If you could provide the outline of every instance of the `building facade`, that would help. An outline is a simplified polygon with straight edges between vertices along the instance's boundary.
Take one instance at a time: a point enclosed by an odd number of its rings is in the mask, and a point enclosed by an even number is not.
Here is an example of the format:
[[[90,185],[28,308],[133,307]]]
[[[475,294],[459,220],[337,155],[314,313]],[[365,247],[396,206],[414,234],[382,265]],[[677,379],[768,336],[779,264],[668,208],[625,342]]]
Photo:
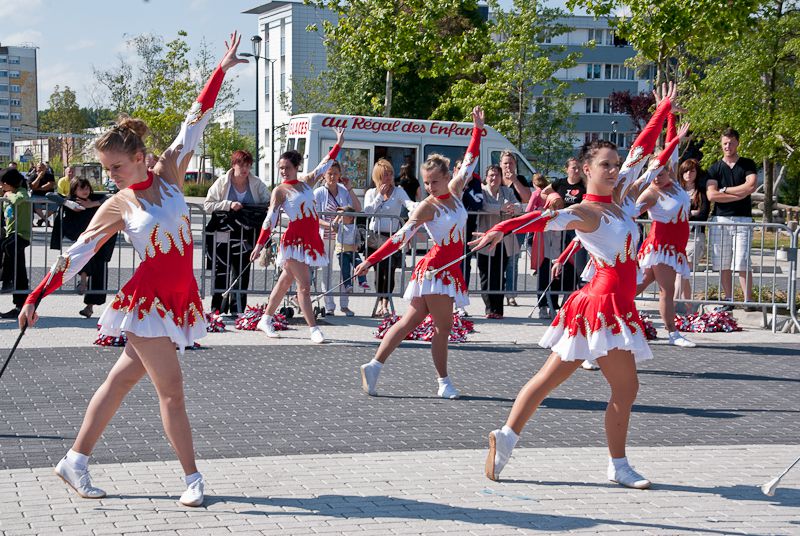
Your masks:
[[[220,125],[220,129],[234,129],[242,136],[255,138],[256,129],[255,124],[256,114],[255,110],[231,110],[220,115],[213,121]]]
[[[631,45],[615,36],[606,19],[587,16],[572,16],[559,19],[556,23],[569,27],[571,31],[555,37],[543,44],[561,45],[566,47],[566,53],[580,52],[581,57],[575,67],[559,70],[555,75],[558,79],[570,82],[569,93],[581,95],[572,106],[576,119],[573,131],[569,134],[576,149],[584,143],[593,139],[605,139],[616,143],[622,152],[626,152],[634,140],[637,129],[627,114],[611,112],[609,97],[615,91],[628,91],[633,95],[652,90],[652,72],[639,73],[625,66],[625,61],[637,54]],[[587,46],[590,41],[594,41],[595,47]]]
[[[0,165],[7,165],[13,158],[14,140],[34,137],[37,130],[38,93],[37,80],[37,62],[36,49],[32,47],[4,46],[0,45]]]
[[[332,12],[303,4],[303,0],[272,0],[244,12],[258,16],[258,34],[262,40],[260,59],[257,97],[258,122],[259,128],[257,140],[260,147],[259,176],[269,184],[276,179],[274,172],[276,159],[280,153],[289,119],[294,112],[291,96],[292,84],[317,75],[327,67],[327,58],[322,36],[322,24],[324,20],[336,21],[336,17]],[[319,30],[317,34],[308,32],[306,28],[315,23]]]

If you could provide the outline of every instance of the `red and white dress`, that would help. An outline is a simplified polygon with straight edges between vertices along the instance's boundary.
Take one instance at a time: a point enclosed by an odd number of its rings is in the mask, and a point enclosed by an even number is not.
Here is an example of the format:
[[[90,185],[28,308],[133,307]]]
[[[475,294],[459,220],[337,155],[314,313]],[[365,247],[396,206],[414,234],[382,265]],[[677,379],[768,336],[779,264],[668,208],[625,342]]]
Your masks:
[[[455,205],[452,209],[443,203],[437,203],[434,219],[422,225],[411,219],[387,240],[383,245],[367,258],[367,262],[374,265],[403,247],[423,225],[435,245],[417,262],[412,274],[411,279],[403,297],[408,300],[426,295],[446,295],[453,298],[456,307],[464,307],[469,304],[467,286],[461,268],[461,263],[456,263],[440,271],[430,280],[425,277],[426,272],[438,269],[457,259],[464,254],[467,213],[460,199],[454,198],[449,193],[437,198],[440,202],[451,198]],[[472,137],[461,165],[455,178],[464,181],[471,176],[476,165],[483,129],[473,128]]]
[[[318,166],[301,180],[287,180],[282,183],[289,185],[285,199],[279,206],[270,206],[257,242],[261,247],[266,244],[278,223],[281,211],[286,215],[289,221],[279,243],[276,261],[277,267],[283,267],[288,260],[292,259],[310,266],[326,266],[329,262],[319,230],[319,219],[316,211],[313,190],[305,181],[319,178],[327,171],[335,160],[341,147],[337,143]]]
[[[691,200],[687,192],[674,181],[668,190],[660,190],[657,202],[648,212],[652,223],[648,234],[641,246],[638,255],[640,268],[644,270],[658,264],[664,264],[671,267],[682,277],[690,277],[691,273],[686,253],[686,247],[689,237],[689,219],[691,207]],[[660,158],[665,165],[668,161],[676,171],[678,152],[673,140],[677,138],[673,113],[668,116],[667,136],[668,144]],[[668,153],[670,147],[675,147]]]
[[[125,331],[143,337],[169,337],[182,351],[207,334],[203,309],[193,270],[193,241],[191,233],[190,213],[182,192],[183,178],[192,153],[210,117],[209,111],[213,106],[224,76],[222,69],[217,67],[184,121],[179,135],[163,154],[145,180],[122,190],[101,206],[86,230],[62,256],[60,268],[45,287],[46,277],[29,296],[25,303],[35,303],[39,296],[48,295],[77,274],[99,249],[102,244],[117,232],[125,233],[141,260],[132,277],[120,290],[100,317],[98,324],[100,335],[118,336]]]

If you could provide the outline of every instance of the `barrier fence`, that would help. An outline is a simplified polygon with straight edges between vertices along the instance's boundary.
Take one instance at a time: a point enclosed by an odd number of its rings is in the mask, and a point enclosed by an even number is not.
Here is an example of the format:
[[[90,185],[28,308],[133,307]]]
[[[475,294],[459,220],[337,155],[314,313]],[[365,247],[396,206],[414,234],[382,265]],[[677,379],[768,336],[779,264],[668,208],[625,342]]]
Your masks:
[[[797,249],[800,229],[773,223],[708,222],[692,222],[687,252],[692,262],[688,288],[676,297],[676,303],[688,306],[734,305],[763,311],[765,325],[777,330],[779,315],[784,315],[799,330]],[[205,213],[201,204],[188,204],[195,250],[194,270],[202,296],[211,295],[213,309],[242,313],[249,295],[267,296],[281,273],[275,264],[276,248],[284,229],[281,221],[268,246],[267,265],[263,268],[249,259],[266,207],[247,207],[239,213]],[[347,305],[348,298],[355,294],[377,298],[374,313],[380,299],[391,300],[402,295],[417,260],[433,245],[422,228],[404,249],[371,268],[364,288],[358,280],[341,286],[351,275],[353,269],[404,223],[400,216],[377,216],[361,213],[319,213],[323,220],[337,219],[340,228],[322,233],[329,266],[311,270],[314,294],[332,290],[324,306]],[[550,318],[567,295],[584,283],[579,279],[589,258],[583,249],[565,268],[561,277],[551,283],[549,273],[552,260],[568,246],[574,234],[567,232],[550,232],[538,234],[509,236],[497,250],[473,253],[462,265],[470,295],[488,301],[519,296],[535,297],[540,318]],[[31,224],[30,243],[13,228],[7,236],[3,225],[2,273],[3,291],[23,296],[28,293],[21,283],[37,284],[61,252],[69,247],[82,229],[76,229],[70,209],[46,199],[28,200],[55,214],[45,227]],[[66,283],[59,293],[81,292],[98,305],[106,295],[116,293],[137,267],[140,259],[123,234],[103,250],[102,261],[91,266],[85,286],[77,276],[75,284]],[[636,299],[658,301],[658,287],[653,282]],[[751,295],[741,291],[741,268],[745,278],[751,272]],[[651,221],[639,220],[642,237],[647,234]],[[732,282],[735,293],[726,300],[724,289]],[[0,198],[0,209],[4,215],[9,207],[6,199]],[[227,299],[222,295],[240,274]],[[359,244],[352,248],[352,225]],[[470,219],[478,219],[487,213],[470,213]],[[24,264],[15,259],[19,253],[25,258]],[[15,221],[16,207],[11,207]]]

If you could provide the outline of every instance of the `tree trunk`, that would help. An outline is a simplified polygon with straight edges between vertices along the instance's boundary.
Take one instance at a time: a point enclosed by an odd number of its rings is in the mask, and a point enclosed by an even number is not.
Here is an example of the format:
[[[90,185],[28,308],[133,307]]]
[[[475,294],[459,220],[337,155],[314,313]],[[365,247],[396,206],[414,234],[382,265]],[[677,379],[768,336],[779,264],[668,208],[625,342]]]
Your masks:
[[[773,219],[773,182],[775,165],[773,161],[765,157],[764,162],[764,222],[772,223]]]
[[[386,73],[385,96],[384,109],[384,117],[391,117],[392,101],[392,96],[393,74],[391,70],[387,70]]]

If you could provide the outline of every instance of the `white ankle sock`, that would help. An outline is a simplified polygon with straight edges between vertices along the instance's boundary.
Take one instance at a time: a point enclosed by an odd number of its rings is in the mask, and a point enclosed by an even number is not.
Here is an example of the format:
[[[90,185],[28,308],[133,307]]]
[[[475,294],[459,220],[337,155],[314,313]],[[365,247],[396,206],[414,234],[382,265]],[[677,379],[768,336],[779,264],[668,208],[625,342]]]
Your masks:
[[[370,366],[374,366],[378,368],[379,371],[383,365],[384,364],[379,361],[373,358],[368,364]]]
[[[617,470],[629,465],[627,458],[628,457],[623,457],[619,458],[609,458],[612,463],[615,469],[617,469]]]
[[[311,333],[315,332],[320,330],[319,326],[314,326],[309,328]]]
[[[443,377],[437,378],[437,381],[440,386],[448,384],[450,384],[449,376],[445,376],[447,377]]]
[[[511,429],[508,425],[504,425],[500,430],[500,432],[511,439],[515,445],[519,438],[519,435],[515,433],[513,429]]]
[[[70,449],[66,455],[67,460],[77,469],[87,469],[88,465],[89,456],[80,453]]]
[[[188,475],[185,475],[185,481],[187,486],[202,478],[202,476],[200,472],[196,472]]]
[[[272,315],[263,314],[262,317],[266,323],[272,323],[272,319],[273,319]]]

